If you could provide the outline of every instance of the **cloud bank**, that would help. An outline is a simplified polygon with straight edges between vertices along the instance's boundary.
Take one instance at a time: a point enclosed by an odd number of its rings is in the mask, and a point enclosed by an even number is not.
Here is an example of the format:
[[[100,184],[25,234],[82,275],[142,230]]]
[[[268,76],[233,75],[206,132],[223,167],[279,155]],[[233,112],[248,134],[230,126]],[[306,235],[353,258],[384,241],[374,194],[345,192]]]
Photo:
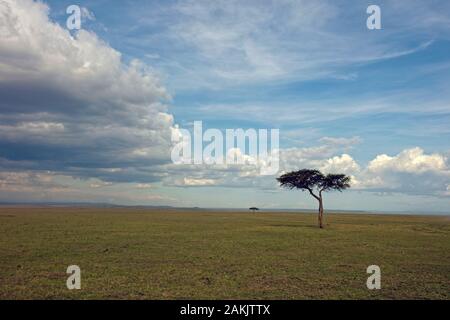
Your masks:
[[[157,181],[159,176],[150,169],[154,165],[167,162],[170,146],[170,136],[173,118],[164,104],[170,97],[151,68],[135,59],[125,64],[120,53],[101,40],[93,33],[82,30],[73,35],[59,25],[49,20],[49,9],[44,3],[27,0],[0,0],[0,7],[0,144],[0,162],[3,170],[50,170],[56,173],[82,178],[95,177],[109,181]]]

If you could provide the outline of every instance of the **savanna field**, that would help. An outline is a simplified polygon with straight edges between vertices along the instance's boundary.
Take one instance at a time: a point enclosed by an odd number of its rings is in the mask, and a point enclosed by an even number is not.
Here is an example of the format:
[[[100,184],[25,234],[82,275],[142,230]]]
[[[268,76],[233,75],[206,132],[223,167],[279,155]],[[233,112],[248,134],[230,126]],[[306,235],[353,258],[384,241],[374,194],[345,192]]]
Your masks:
[[[347,214],[325,214],[325,229],[317,228],[316,213],[227,212],[107,208],[0,208],[0,299],[430,299],[450,299],[450,216],[426,216]],[[382,290],[368,290],[366,285],[368,265],[380,265]],[[81,269],[81,290],[68,290],[66,286],[68,265],[78,265]]]

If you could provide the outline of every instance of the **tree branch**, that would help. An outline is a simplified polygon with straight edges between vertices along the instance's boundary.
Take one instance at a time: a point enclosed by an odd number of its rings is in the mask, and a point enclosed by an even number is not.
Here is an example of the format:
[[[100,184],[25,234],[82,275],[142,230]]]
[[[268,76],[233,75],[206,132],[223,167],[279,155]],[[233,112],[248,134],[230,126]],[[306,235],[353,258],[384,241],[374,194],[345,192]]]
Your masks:
[[[319,201],[320,201],[320,198],[316,195],[313,193],[312,189],[308,188],[307,189],[311,195]]]

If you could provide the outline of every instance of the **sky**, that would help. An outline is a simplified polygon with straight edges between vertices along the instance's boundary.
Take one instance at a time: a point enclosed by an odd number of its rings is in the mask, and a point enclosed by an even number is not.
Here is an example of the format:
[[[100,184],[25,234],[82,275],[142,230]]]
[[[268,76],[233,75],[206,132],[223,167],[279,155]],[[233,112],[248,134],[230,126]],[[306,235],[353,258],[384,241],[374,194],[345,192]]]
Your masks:
[[[234,1],[65,1],[0,0],[0,201],[27,202],[101,202],[125,204],[242,208],[317,208],[317,202],[305,193],[280,189],[275,178],[284,172],[313,167],[327,173],[343,173],[352,176],[352,188],[342,193],[336,192],[325,195],[325,208],[347,210],[450,212],[450,1],[330,1],[320,0]],[[174,164],[170,158],[174,143],[170,138],[181,128],[192,130],[194,121],[202,121],[204,129],[279,129],[280,171],[273,175],[261,175],[258,165]],[[381,11],[381,29],[369,30],[366,24],[367,6],[377,4]],[[81,8],[81,30],[68,30],[66,8],[74,4]]]

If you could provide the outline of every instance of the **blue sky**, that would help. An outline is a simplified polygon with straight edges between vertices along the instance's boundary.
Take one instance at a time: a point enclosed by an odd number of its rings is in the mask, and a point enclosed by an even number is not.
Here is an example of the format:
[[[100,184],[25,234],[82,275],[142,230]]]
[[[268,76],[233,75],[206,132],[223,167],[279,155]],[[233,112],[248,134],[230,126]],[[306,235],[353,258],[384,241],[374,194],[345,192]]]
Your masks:
[[[349,61],[325,71],[333,74],[316,77],[313,71],[307,76],[312,79],[304,80],[301,71],[286,72],[281,77],[268,75],[265,80],[253,79],[236,85],[213,74],[201,66],[182,65],[183,60],[210,61],[188,43],[175,43],[167,30],[183,17],[175,8],[176,2],[119,1],[112,4],[101,1],[87,1],[79,3],[94,12],[96,20],[86,22],[87,27],[96,32],[128,59],[139,58],[158,70],[162,75],[165,84],[173,98],[170,104],[170,110],[179,124],[187,124],[203,118],[207,125],[220,128],[247,127],[279,128],[289,130],[314,127],[318,136],[359,136],[367,143],[360,156],[367,160],[380,153],[392,153],[418,144],[430,152],[448,151],[448,144],[441,134],[430,134],[430,125],[448,136],[448,91],[450,62],[449,58],[450,46],[448,30],[437,30],[408,26],[398,34],[395,29],[399,16],[406,20],[410,19],[406,6],[396,9],[390,20],[389,5],[385,11],[381,1],[383,30],[371,31],[365,27],[367,3],[352,4],[347,1],[332,7],[339,10],[328,24],[336,28],[336,33],[346,32],[367,38],[374,38],[374,44],[382,40],[386,51],[381,53],[368,63],[353,63],[350,57],[344,57]],[[305,123],[294,120],[303,113],[302,107],[310,104],[335,108],[340,121],[310,115],[313,119]],[[242,106],[257,106],[261,113],[268,109],[281,111],[279,119],[258,114],[255,118],[243,117],[235,109]],[[53,13],[52,18],[64,25],[67,16],[64,11],[71,1],[49,1]],[[202,82],[179,83],[190,76],[172,66],[179,64],[193,74],[198,71],[199,77],[212,78],[215,83],[211,86]],[[394,106],[398,110],[392,111],[385,109],[363,112],[364,106],[372,102]],[[413,2],[409,10],[420,18],[423,3]],[[446,112],[427,112],[428,104],[434,104]],[[230,110],[222,115],[213,108],[217,105]],[[288,148],[296,142],[286,139],[280,142]],[[274,7],[283,7],[282,2],[265,2]],[[348,112],[338,110],[348,104],[353,106]],[[301,144],[314,145],[316,141],[303,140]],[[303,40],[294,36],[287,40],[295,42]],[[274,16],[270,23],[283,23]],[[390,55],[400,55],[393,58],[381,58]],[[359,13],[354,15],[348,20],[350,12]],[[300,11],[302,7],[301,1],[297,1]],[[289,121],[284,118],[292,116],[293,120]],[[328,47],[325,42],[318,47]],[[372,43],[366,39],[363,44]],[[229,17],[230,21],[239,20]],[[240,5],[235,4],[237,11]],[[416,4],[417,12],[413,11]],[[295,55],[295,51],[288,53]]]
[[[176,125],[189,129],[194,121],[202,120],[206,128],[280,128],[281,155],[290,158],[282,163],[284,170],[314,166],[324,170],[339,170],[355,177],[354,190],[341,194],[330,194],[327,200],[328,207],[340,209],[427,211],[448,211],[450,200],[450,128],[450,4],[446,1],[380,1],[376,3],[347,1],[82,1],[75,3],[85,9],[81,31],[71,40],[65,27],[66,9],[73,1],[45,1],[45,6],[36,6],[25,0],[0,9],[10,19],[0,26],[6,34],[16,27],[22,40],[0,45],[1,87],[6,101],[0,106],[0,124],[8,133],[1,138],[0,170],[3,174],[4,200],[31,201],[104,201],[118,203],[218,207],[258,207],[313,208],[317,205],[303,193],[278,190],[273,177],[256,177],[251,181],[238,178],[249,175],[215,168],[172,167],[167,152],[170,130]],[[368,30],[366,8],[371,3],[381,7],[382,30]],[[22,65],[8,58],[9,50],[14,50]],[[34,78],[49,79],[49,85],[42,84]],[[114,66],[114,72],[108,70],[105,61]],[[138,149],[140,158],[128,155]],[[26,101],[16,96],[34,97]],[[85,73],[74,72],[79,66]],[[19,21],[20,28],[11,21]]]

